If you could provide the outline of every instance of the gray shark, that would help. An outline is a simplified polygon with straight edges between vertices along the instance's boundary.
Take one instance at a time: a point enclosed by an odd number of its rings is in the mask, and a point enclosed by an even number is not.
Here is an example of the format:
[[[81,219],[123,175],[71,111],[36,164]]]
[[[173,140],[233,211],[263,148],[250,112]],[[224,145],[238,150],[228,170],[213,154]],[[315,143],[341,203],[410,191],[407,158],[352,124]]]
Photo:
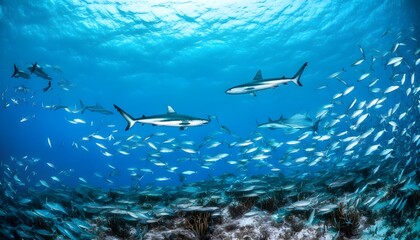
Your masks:
[[[111,115],[114,113],[108,110],[107,110],[100,105],[98,104],[92,106],[88,106],[84,105],[84,104],[80,99],[81,111],[82,115],[86,109],[92,112],[96,112],[107,115]]]
[[[30,75],[18,69],[19,68],[15,65],[17,64],[14,64],[14,72],[12,76],[10,77],[14,78],[18,78],[20,77],[25,79],[29,79],[30,77]]]
[[[271,78],[263,79],[261,72],[259,69],[252,82],[247,83],[235,86],[226,90],[226,94],[245,94],[250,93],[255,96],[255,92],[263,90],[277,87],[281,84],[286,84],[289,82],[293,82],[299,86],[303,86],[300,82],[300,78],[304,70],[307,65],[307,62],[305,62],[295,75],[291,78],[284,77],[278,78]]]
[[[279,129],[281,129],[289,133],[293,133],[299,130],[312,130],[313,132],[317,132],[319,124],[321,120],[321,118],[317,119],[315,122],[305,114],[300,114],[300,113],[294,115],[288,119],[281,117],[277,120],[275,120],[269,119],[269,121],[258,125],[258,128]]]
[[[41,67],[41,66],[38,65],[37,62],[30,67],[27,68],[29,69],[31,73],[33,73],[39,77],[43,78],[50,81],[51,80],[53,79],[46,73],[44,71]]]
[[[139,118],[134,118],[120,108],[116,104],[114,106],[127,122],[126,131],[130,129],[136,122],[144,124],[151,124],[155,126],[163,126],[178,127],[182,130],[188,127],[204,125],[211,121],[209,119],[204,119],[176,113],[173,108],[169,106],[166,114],[153,115],[147,117],[144,115]]]

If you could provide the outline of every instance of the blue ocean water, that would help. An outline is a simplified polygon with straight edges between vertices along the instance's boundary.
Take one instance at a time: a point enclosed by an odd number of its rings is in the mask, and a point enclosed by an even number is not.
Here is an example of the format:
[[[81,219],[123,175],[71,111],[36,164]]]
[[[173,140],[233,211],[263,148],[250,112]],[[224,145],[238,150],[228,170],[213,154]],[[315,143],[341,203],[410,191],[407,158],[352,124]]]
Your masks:
[[[359,86],[368,86],[376,77],[381,80],[375,85],[386,90],[393,75],[392,69],[383,69],[384,63],[373,66],[378,70],[365,81],[357,81],[362,74],[371,72],[372,60],[383,61],[383,53],[391,50],[396,43],[403,42],[400,48],[407,63],[416,61],[414,53],[419,47],[419,30],[417,25],[420,7],[417,1],[177,1],[0,1],[0,88],[2,92],[0,155],[2,165],[7,164],[26,186],[43,188],[38,180],[44,180],[53,187],[83,184],[82,177],[89,185],[107,188],[136,185],[169,185],[180,184],[183,171],[191,170],[197,173],[184,176],[187,183],[225,174],[246,176],[273,173],[270,169],[275,168],[286,174],[291,170],[280,162],[290,154],[286,141],[296,140],[296,135],[285,134],[278,130],[257,129],[258,125],[270,118],[289,117],[297,113],[308,114],[313,120],[326,104],[335,103],[337,109],[346,109],[353,99],[371,99],[372,93]],[[135,117],[165,113],[169,104],[179,113],[205,118],[210,115],[212,120],[208,125],[181,129],[137,124],[132,129],[125,131],[126,122],[114,108],[114,103]],[[226,95],[226,89],[252,80],[257,70],[261,69],[264,77],[293,76],[304,62],[309,62],[301,80],[303,86],[299,87],[292,83],[251,95]],[[244,157],[239,148],[231,147],[233,143],[255,138],[257,136],[284,143],[283,147],[269,153],[270,158],[262,162],[251,160],[245,164],[231,164],[227,161],[241,161]],[[53,78],[51,89],[43,93],[48,81],[32,74],[30,79],[12,78],[14,64],[29,74],[28,68],[36,62]],[[343,79],[357,88],[342,100],[334,101],[332,96],[347,89],[341,82],[328,76],[342,70]],[[87,111],[80,113],[80,99],[86,105],[100,105],[114,114],[110,115]],[[383,108],[383,114],[396,103],[401,102],[401,108],[409,107],[410,102],[398,96],[389,96],[387,108]],[[164,147],[163,141],[175,138],[171,153],[158,153],[149,143]],[[227,157],[208,166],[204,158],[227,152]],[[329,168],[329,163],[312,167],[296,164],[304,172]],[[210,139],[217,139],[222,144],[215,148],[200,147]],[[357,66],[350,65],[362,57],[361,47],[366,54],[366,62]],[[78,113],[67,112],[64,108],[53,110],[51,106],[62,105]],[[325,151],[327,142],[318,142],[318,151]],[[266,148],[266,144],[254,140],[255,147]],[[345,131],[350,127],[343,124],[336,132]],[[92,133],[108,139],[103,140],[91,138]],[[73,119],[81,119],[87,123],[72,124]],[[181,149],[194,149],[197,153],[187,153]],[[27,92],[18,90],[19,85],[28,88]],[[50,176],[57,176],[61,183],[51,180]],[[157,181],[162,177],[168,177],[169,181]],[[328,129],[324,130],[319,134],[327,135]],[[312,145],[304,143],[298,149]],[[301,151],[294,158],[305,155]],[[370,118],[370,126],[376,125]],[[226,127],[232,133],[226,135]],[[139,169],[151,169],[151,173]],[[156,166],[157,161],[165,166]]]

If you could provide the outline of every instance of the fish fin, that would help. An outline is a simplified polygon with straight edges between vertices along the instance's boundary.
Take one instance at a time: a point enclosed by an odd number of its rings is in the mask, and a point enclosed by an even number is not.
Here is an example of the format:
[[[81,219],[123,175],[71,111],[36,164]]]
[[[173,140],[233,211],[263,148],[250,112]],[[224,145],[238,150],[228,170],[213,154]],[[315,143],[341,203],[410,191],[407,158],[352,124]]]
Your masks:
[[[180,127],[180,130],[184,130],[188,127],[181,126],[183,127]]]
[[[261,70],[258,70],[256,74],[253,79],[253,80],[258,81],[262,79],[262,77]]]
[[[30,71],[32,74],[35,70],[37,65],[37,62],[35,62],[35,65],[34,63]]]
[[[82,100],[79,99],[81,107],[81,113],[83,114],[86,109],[85,105],[83,104]]]
[[[253,95],[255,98],[257,96],[255,92],[252,92],[251,95]]]
[[[366,58],[365,54],[362,48],[360,47],[362,55],[363,55],[363,59],[367,59]]]
[[[116,109],[123,117],[127,122],[127,127],[126,125],[125,131],[129,130],[135,123],[136,121],[136,119],[131,116],[127,113],[121,109],[121,108],[114,104],[114,106]]]
[[[231,134],[231,132],[226,126],[222,125],[221,128],[225,130],[230,136]]]
[[[319,126],[320,120],[321,122],[322,118],[320,118],[316,120],[312,128],[313,132],[316,133],[317,133]]]
[[[48,86],[44,88],[43,87],[43,92],[44,92],[48,91],[51,87],[51,81],[48,81]]]
[[[167,106],[167,112],[168,114],[172,114],[176,112],[175,111],[171,106]]]
[[[303,72],[307,65],[307,62],[305,62],[295,75],[293,77],[293,82],[299,86],[303,86],[300,81],[300,78]]]
[[[12,78],[15,77],[19,70],[18,69],[15,63],[14,65],[14,72],[12,76],[11,75]]]

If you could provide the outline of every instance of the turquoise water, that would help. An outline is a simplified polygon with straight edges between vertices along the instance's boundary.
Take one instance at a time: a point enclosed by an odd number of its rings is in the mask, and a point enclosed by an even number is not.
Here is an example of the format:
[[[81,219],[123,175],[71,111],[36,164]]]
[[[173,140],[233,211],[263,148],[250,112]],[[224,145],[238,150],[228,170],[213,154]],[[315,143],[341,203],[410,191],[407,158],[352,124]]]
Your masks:
[[[395,69],[383,69],[391,55],[402,55],[412,69],[401,65],[409,78],[418,55],[413,54],[419,47],[417,25],[419,4],[415,1],[259,1],[123,1],[2,1],[0,11],[1,27],[0,84],[3,94],[1,113],[1,163],[10,165],[26,186],[40,186],[39,181],[43,179],[52,186],[80,184],[83,177],[92,186],[111,187],[154,184],[165,185],[178,184],[182,172],[190,170],[197,173],[186,176],[185,181],[196,181],[227,173],[239,175],[269,174],[275,168],[286,174],[297,169],[310,172],[317,168],[327,170],[330,165],[323,162],[312,167],[292,161],[307,154],[301,149],[314,145],[319,152],[329,150],[334,140],[318,141],[311,139],[313,135],[297,146],[290,146],[285,143],[297,139],[304,131],[288,135],[280,131],[256,128],[269,118],[290,117],[296,113],[306,114],[314,120],[326,104],[334,104],[334,112],[346,109],[353,99],[373,99],[373,94],[364,88],[378,76],[377,86],[384,89],[392,84]],[[139,117],[165,113],[168,105],[172,106],[177,112],[203,118],[211,117],[212,121],[207,125],[182,129],[137,124],[125,133],[126,122],[113,107],[114,103],[135,117]],[[264,77],[292,76],[305,61],[309,63],[301,79],[303,88],[291,83],[251,95],[226,95],[225,89],[250,81],[260,68]],[[29,73],[28,67],[36,62],[53,78],[51,90],[42,92],[48,81],[33,74],[30,79],[12,78],[13,64]],[[351,123],[343,121],[334,130],[325,127],[336,118],[332,115],[322,120],[318,135],[333,135],[349,129]],[[333,95],[347,88],[329,75],[343,69],[342,79],[355,88],[348,96],[333,101]],[[394,104],[401,101],[400,112],[409,107],[409,100],[389,95],[386,107],[377,110],[377,115],[385,114]],[[231,146],[238,142],[254,139],[257,135],[264,138],[251,144],[259,149],[253,154],[242,154],[243,149]],[[110,115],[87,111],[80,113],[80,100],[89,105],[100,104],[104,109],[114,112]],[[363,127],[352,134],[357,136],[376,124],[376,119],[368,118]],[[229,154],[225,158],[210,165],[202,160],[221,153]],[[250,159],[269,147],[268,159],[257,161]],[[359,47],[366,53],[366,60],[358,66],[350,66],[362,57]],[[275,149],[266,144],[269,139],[284,145]],[[366,80],[356,82],[362,73],[372,73]],[[394,53],[389,53],[397,42],[405,43]],[[213,140],[221,143],[216,148],[206,148]],[[173,149],[172,153],[158,153],[163,147]],[[81,118],[85,123],[73,124],[68,121]],[[18,85],[28,87],[27,93],[17,90]],[[103,140],[92,138],[91,133],[110,139]],[[59,104],[77,113],[68,112],[64,108],[53,110]],[[161,177],[169,177],[170,181],[155,181]],[[52,181],[50,176],[58,176],[61,182]],[[169,144],[162,143],[172,137],[176,139]],[[187,153],[181,149],[193,149],[195,153]],[[364,153],[370,143],[358,150]],[[150,169],[154,173],[139,171],[143,168]],[[227,162],[244,160],[245,164]],[[163,136],[147,137],[158,132]],[[336,163],[342,158],[338,157],[330,160]],[[156,166],[154,162],[160,162],[165,166]],[[301,150],[294,154],[289,152],[295,149]],[[94,176],[95,171],[104,177]],[[225,127],[232,132],[228,135]]]

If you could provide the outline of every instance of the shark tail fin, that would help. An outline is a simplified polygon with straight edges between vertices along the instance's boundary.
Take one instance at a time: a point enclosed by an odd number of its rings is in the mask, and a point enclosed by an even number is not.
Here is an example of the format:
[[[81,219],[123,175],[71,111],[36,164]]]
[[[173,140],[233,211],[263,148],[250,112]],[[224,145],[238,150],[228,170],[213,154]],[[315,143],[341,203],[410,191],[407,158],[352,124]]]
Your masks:
[[[322,120],[324,116],[320,116],[314,123],[313,127],[312,128],[313,132],[316,133],[318,132],[319,126],[320,121]]]
[[[127,122],[127,127],[126,125],[125,131],[129,130],[135,123],[137,121],[135,121],[136,119],[134,118],[119,107],[118,106],[114,104],[115,109],[120,113]]]
[[[15,63],[14,65],[14,72],[12,76],[11,75],[12,78],[15,77],[19,70],[18,69]]]
[[[81,99],[80,101],[79,99],[81,108],[81,113],[83,114],[86,109],[84,104]]]
[[[316,133],[318,132],[319,124],[321,120],[321,118],[319,119],[317,119],[314,124],[312,128],[313,132]]]
[[[299,86],[303,86],[300,81],[300,78],[303,72],[307,65],[307,62],[305,62],[295,75],[293,77],[293,82]]]

